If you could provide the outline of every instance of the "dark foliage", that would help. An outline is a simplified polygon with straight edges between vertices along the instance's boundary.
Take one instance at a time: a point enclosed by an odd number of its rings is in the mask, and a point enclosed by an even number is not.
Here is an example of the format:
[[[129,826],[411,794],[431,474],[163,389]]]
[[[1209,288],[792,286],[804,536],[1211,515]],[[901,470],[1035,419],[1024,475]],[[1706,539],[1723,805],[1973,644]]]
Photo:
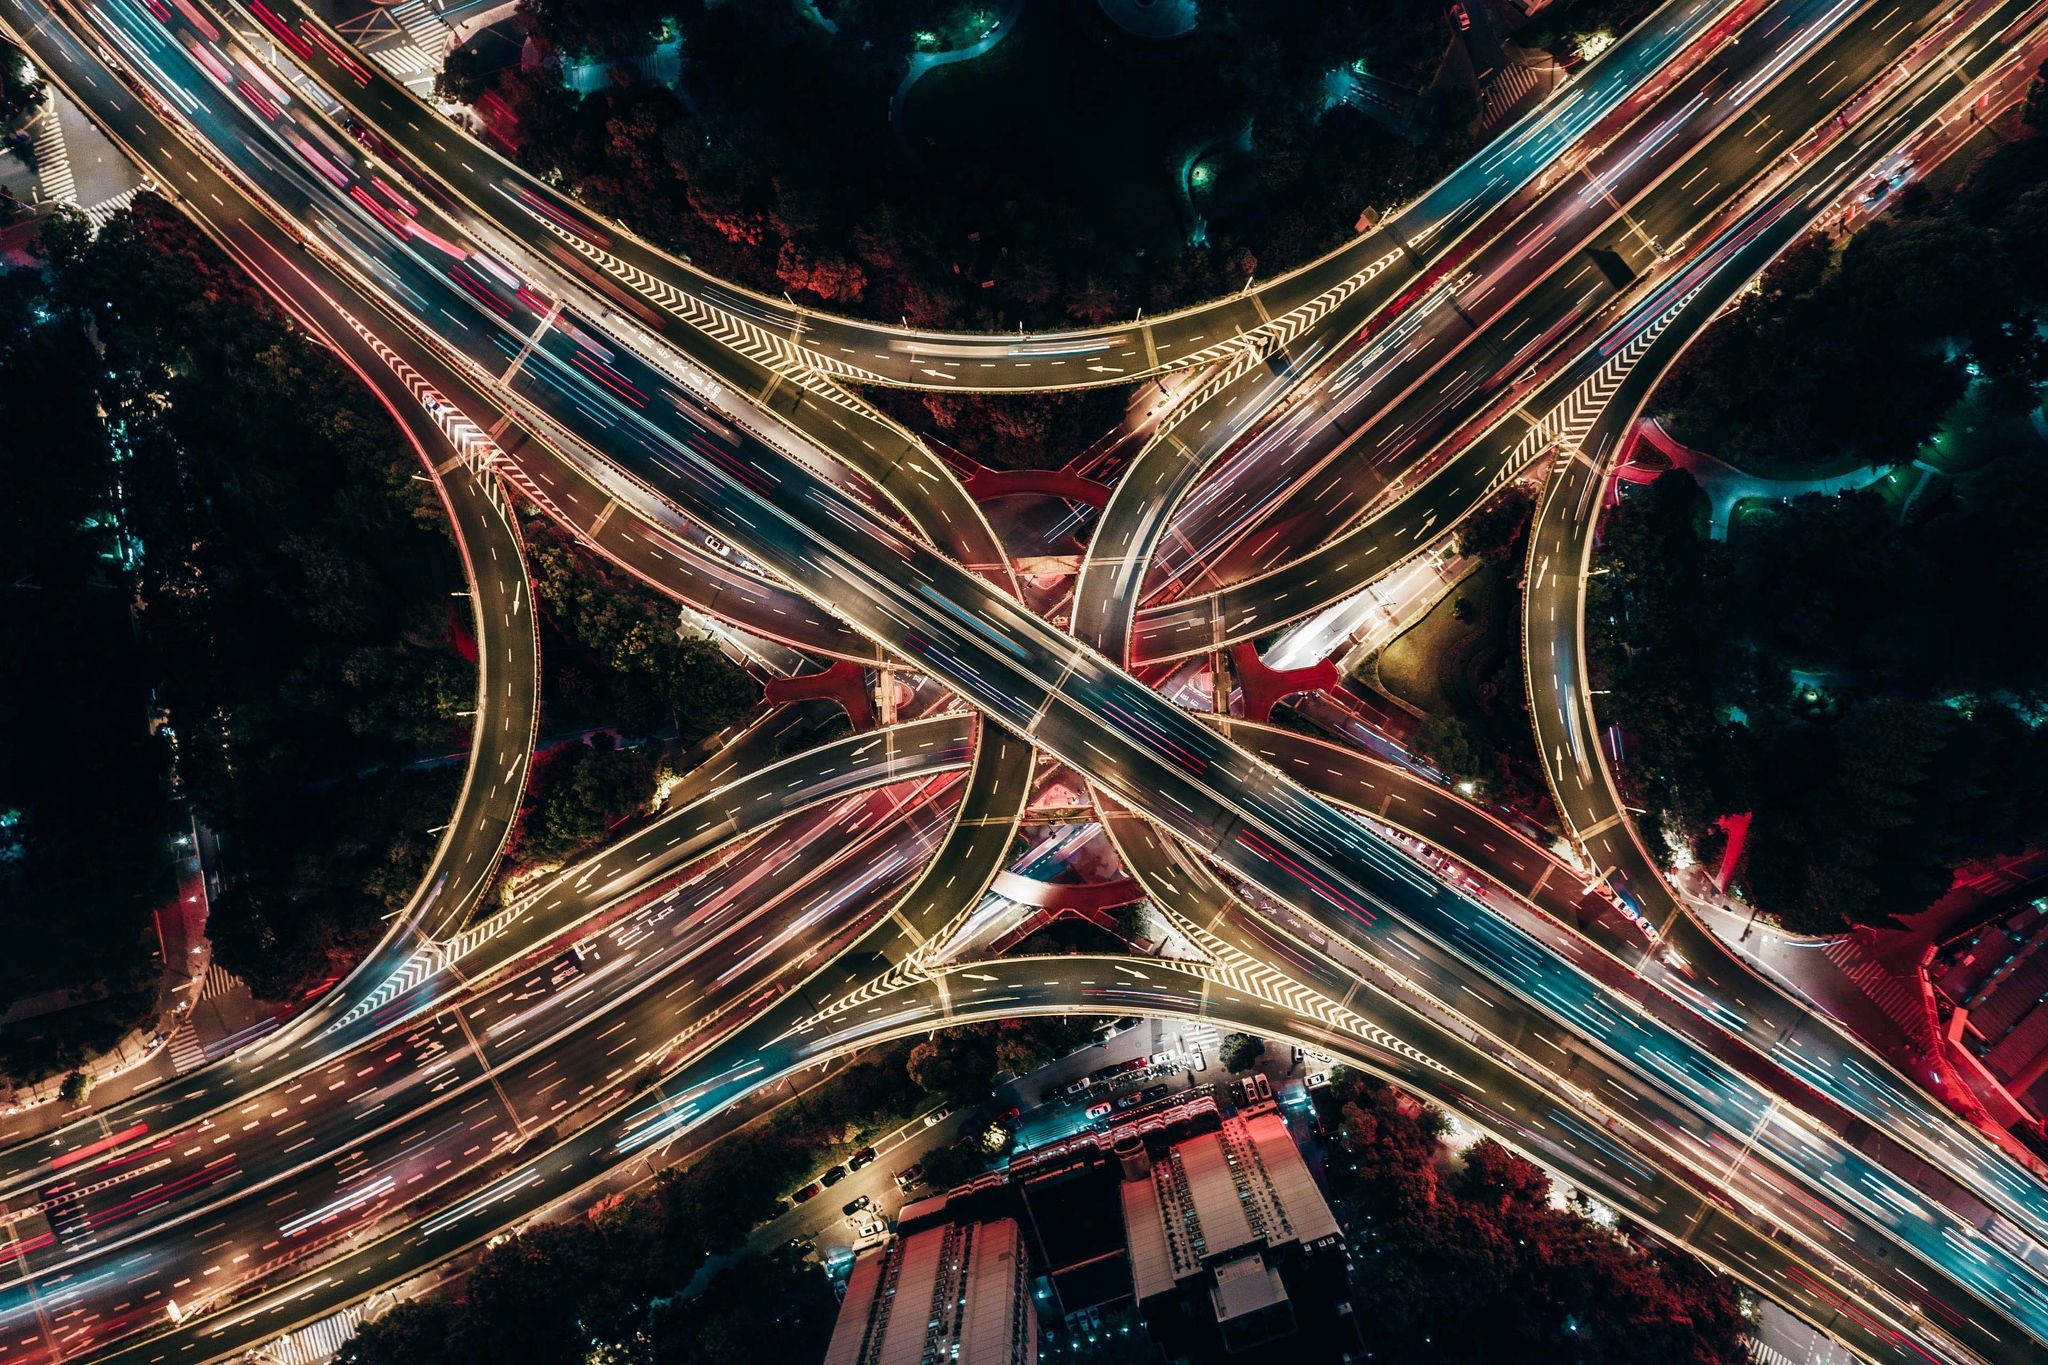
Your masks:
[[[2036,322],[2048,308],[2048,138],[2033,137],[1999,149],[1952,199],[1922,203],[1862,231],[1840,251],[1812,242],[1784,258],[1756,297],[1708,333],[1699,356],[1676,378],[1671,410],[1682,437],[1766,466],[1772,450],[1839,463],[1909,458],[1961,396],[1975,366],[1968,470],[1914,501],[1908,518],[1876,491],[1798,501],[1739,519],[1725,546],[1705,540],[1700,495],[1689,476],[1673,472],[1623,503],[1603,529],[1606,574],[1591,583],[1588,616],[1597,683],[1614,691],[1603,709],[1633,737],[1636,753],[1625,775],[1654,821],[1710,848],[1718,816],[1753,813],[1744,885],[1757,904],[1797,930],[1822,933],[1920,911],[1946,890],[1958,861],[2026,848],[2048,830],[2048,738],[2032,722],[2048,684],[2039,528],[2048,512],[2048,448],[2023,418],[2044,369]]]
[[[683,627],[678,605],[581,546],[552,524],[535,516],[522,525],[536,600],[557,637],[572,651],[566,660],[548,650],[548,721],[554,725],[614,725],[636,738],[680,731],[687,739],[709,733],[747,713],[760,693],[752,678],[726,658],[714,642]]]
[[[91,533],[105,542],[117,517],[133,561],[67,568],[61,591],[79,591],[83,653],[36,660],[39,685],[59,684],[73,662],[99,676],[75,680],[69,704],[104,708],[98,730],[82,722],[71,732],[73,781],[95,783],[97,857],[71,875],[122,884],[104,894],[51,879],[50,894],[82,893],[69,913],[103,916],[104,936],[72,936],[122,973],[146,924],[146,895],[168,872],[157,774],[164,758],[142,732],[150,695],[175,738],[176,773],[200,820],[220,835],[230,885],[213,908],[217,958],[267,996],[290,996],[329,975],[362,949],[413,889],[460,778],[460,771],[399,772],[396,762],[461,744],[456,716],[474,697],[470,670],[449,648],[448,590],[461,583],[438,503],[388,416],[339,362],[287,324],[195,229],[157,198],[145,195],[92,239],[79,218],[47,226],[51,325],[71,335],[64,383],[24,362],[5,371],[21,402],[40,409],[21,426],[39,439],[4,443],[36,464],[22,482],[73,479],[72,498],[97,490],[107,509]],[[59,738],[45,697],[30,746]],[[161,867],[144,877],[142,849],[153,843]],[[88,359],[82,325],[104,350]],[[9,614],[26,630],[49,625]]]
[[[2026,527],[2048,512],[2048,450],[2032,439],[1958,483],[1952,499],[1908,526],[1875,493],[1804,499],[1742,527],[1728,546],[1708,544],[1697,531],[1697,490],[1687,475],[1672,472],[1613,512],[1602,560],[1613,570],[1595,582],[1589,604],[1598,683],[1612,688],[1609,712],[1634,738],[1638,758],[1628,771],[1653,818],[1695,839],[1707,839],[1716,816],[1753,812],[1745,885],[1755,902],[1801,932],[1823,932],[1922,910],[1945,890],[1956,861],[2022,848],[2048,828],[2048,737],[2021,718],[2048,686],[2048,654],[2040,646],[2047,569]]]
[[[0,1006],[46,989],[103,986],[115,994],[94,1006],[22,1022],[0,1033],[0,1072],[26,1081],[60,1069],[113,1042],[149,1009],[150,913],[171,894],[171,816],[165,788],[169,749],[149,734],[150,697],[145,652],[131,615],[135,580],[123,557],[119,526],[118,467],[95,407],[96,358],[79,319],[56,306],[45,281],[31,270],[0,275],[0,471],[11,494],[0,507],[0,942]]]
[[[1088,1021],[1047,1017],[1011,1019],[1000,1022],[947,1029],[916,1045],[907,1057],[910,1077],[925,1090],[964,1103],[985,1102],[999,1076],[1025,1074],[1091,1041],[1093,1034]]]
[[[1629,29],[1657,8],[1657,0],[1555,0],[1514,32],[1514,41],[1522,46],[1548,49],[1565,61],[1573,58],[1587,39],[1601,33],[1617,36]]]
[[[1447,1362],[1555,1362],[1559,1365],[1733,1365],[1750,1359],[1735,1284],[1685,1256],[1637,1247],[1573,1210],[1549,1204],[1550,1180],[1539,1168],[1488,1139],[1473,1146],[1452,1166],[1441,1147],[1442,1115],[1383,1085],[1342,1072],[1317,1098],[1318,1112],[1337,1149],[1327,1167],[1332,1190],[1353,1233],[1352,1300],[1369,1348],[1377,1358]]]
[[[2048,304],[2048,137],[2033,137],[2002,148],[1953,198],[1939,199],[1909,190],[1896,210],[1840,244],[1814,237],[1788,253],[1767,274],[1760,289],[1707,332],[1682,362],[1658,398],[1657,407],[1678,439],[1760,474],[1794,477],[1866,464],[1885,465],[1912,459],[1976,374],[1982,377],[1994,407],[2022,411],[2035,401],[2034,387],[2048,376],[2048,354],[2037,325]]]
[[[536,756],[512,857],[530,863],[566,861],[599,842],[611,827],[633,815],[648,811],[659,773],[653,756],[643,748],[619,748],[604,731],[592,736],[589,743],[569,742]]]
[[[943,46],[965,46],[966,7],[932,0],[821,4],[822,24],[781,0],[670,4],[535,0],[526,16],[533,30],[561,52],[621,58],[645,51],[670,21],[679,29],[684,65],[679,91],[647,87],[621,65],[608,85],[579,99],[542,68],[505,73],[483,105],[529,166],[573,184],[584,199],[717,273],[760,290],[892,322],[992,330],[1102,322],[1199,301],[1303,262],[1343,241],[1364,208],[1392,204],[1464,155],[1469,106],[1434,110],[1438,132],[1418,143],[1342,105],[1324,112],[1325,76],[1357,59],[1396,83],[1423,85],[1450,32],[1440,7],[1425,0],[1205,4],[1199,28],[1166,50],[1132,53],[1100,40],[1060,3],[1033,3],[987,62],[939,71],[928,80],[943,100],[952,86],[974,120],[947,118],[912,166],[897,143],[889,109],[922,30]],[[1207,244],[1189,246],[1173,157],[1139,156],[1095,128],[1168,122],[1175,144],[1214,145],[1223,168],[1217,193],[1203,201]],[[458,58],[450,87],[471,85],[467,58]]]

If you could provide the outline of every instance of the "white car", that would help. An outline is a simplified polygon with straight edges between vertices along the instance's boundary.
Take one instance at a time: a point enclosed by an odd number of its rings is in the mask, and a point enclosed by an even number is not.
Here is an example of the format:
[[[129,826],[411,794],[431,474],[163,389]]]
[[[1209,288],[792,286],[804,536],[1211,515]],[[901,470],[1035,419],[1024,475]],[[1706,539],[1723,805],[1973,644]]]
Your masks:
[[[1173,1065],[1178,1055],[1171,1051],[1163,1051],[1150,1056],[1149,1065],[1153,1068],[1163,1068]]]
[[[1114,1106],[1110,1103],[1105,1102],[1091,1106],[1086,1112],[1086,1117],[1091,1120],[1096,1120],[1107,1116],[1113,1112]]]

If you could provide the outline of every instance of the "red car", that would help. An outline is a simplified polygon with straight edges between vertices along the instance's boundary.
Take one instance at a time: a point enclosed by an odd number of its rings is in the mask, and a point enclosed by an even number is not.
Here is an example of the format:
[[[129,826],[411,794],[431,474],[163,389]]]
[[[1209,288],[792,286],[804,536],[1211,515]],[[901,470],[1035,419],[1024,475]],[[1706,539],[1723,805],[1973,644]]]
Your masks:
[[[801,1204],[819,1195],[822,1191],[822,1185],[814,1181],[791,1196],[793,1203]]]

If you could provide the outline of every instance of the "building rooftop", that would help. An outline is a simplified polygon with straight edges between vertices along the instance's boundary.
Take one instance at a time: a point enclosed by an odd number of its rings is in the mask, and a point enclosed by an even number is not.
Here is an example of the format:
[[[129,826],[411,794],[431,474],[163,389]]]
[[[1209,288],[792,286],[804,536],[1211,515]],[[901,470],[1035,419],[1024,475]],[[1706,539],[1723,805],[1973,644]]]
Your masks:
[[[824,1365],[921,1365],[932,1360],[954,1365],[1029,1365],[1036,1360],[1036,1323],[1027,1286],[1026,1256],[1018,1224],[1008,1219],[991,1222],[941,1225],[873,1249],[856,1258]]]
[[[1124,1181],[1120,1187],[1136,1297],[1140,1302],[1171,1289],[1235,1252],[1317,1242],[1340,1231],[1278,1112],[1270,1111],[1225,1119],[1220,1130],[1178,1142],[1150,1166],[1149,1176]]]
[[[1288,1295],[1277,1269],[1268,1265],[1262,1254],[1255,1252],[1240,1258],[1220,1263],[1214,1268],[1215,1283],[1210,1294],[1218,1323],[1262,1311],[1286,1300]]]

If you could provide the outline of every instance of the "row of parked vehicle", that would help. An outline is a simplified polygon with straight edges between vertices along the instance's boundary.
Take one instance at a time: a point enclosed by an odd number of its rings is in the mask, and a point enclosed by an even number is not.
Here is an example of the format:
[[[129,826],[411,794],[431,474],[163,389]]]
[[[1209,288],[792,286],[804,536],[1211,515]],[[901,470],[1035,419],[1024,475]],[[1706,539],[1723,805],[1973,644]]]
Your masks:
[[[804,1204],[844,1179],[851,1173],[860,1171],[877,1159],[878,1153],[875,1147],[867,1146],[854,1153],[845,1163],[832,1165],[816,1179],[789,1196],[792,1204]],[[929,1129],[952,1115],[953,1109],[948,1105],[931,1110],[922,1117],[921,1126]],[[895,1179],[899,1189],[908,1189],[921,1174],[921,1163],[896,1174]],[[867,1197],[863,1196],[845,1209],[848,1218],[867,1206]],[[1009,1116],[1014,1117],[1017,1111],[1011,1110]]]

